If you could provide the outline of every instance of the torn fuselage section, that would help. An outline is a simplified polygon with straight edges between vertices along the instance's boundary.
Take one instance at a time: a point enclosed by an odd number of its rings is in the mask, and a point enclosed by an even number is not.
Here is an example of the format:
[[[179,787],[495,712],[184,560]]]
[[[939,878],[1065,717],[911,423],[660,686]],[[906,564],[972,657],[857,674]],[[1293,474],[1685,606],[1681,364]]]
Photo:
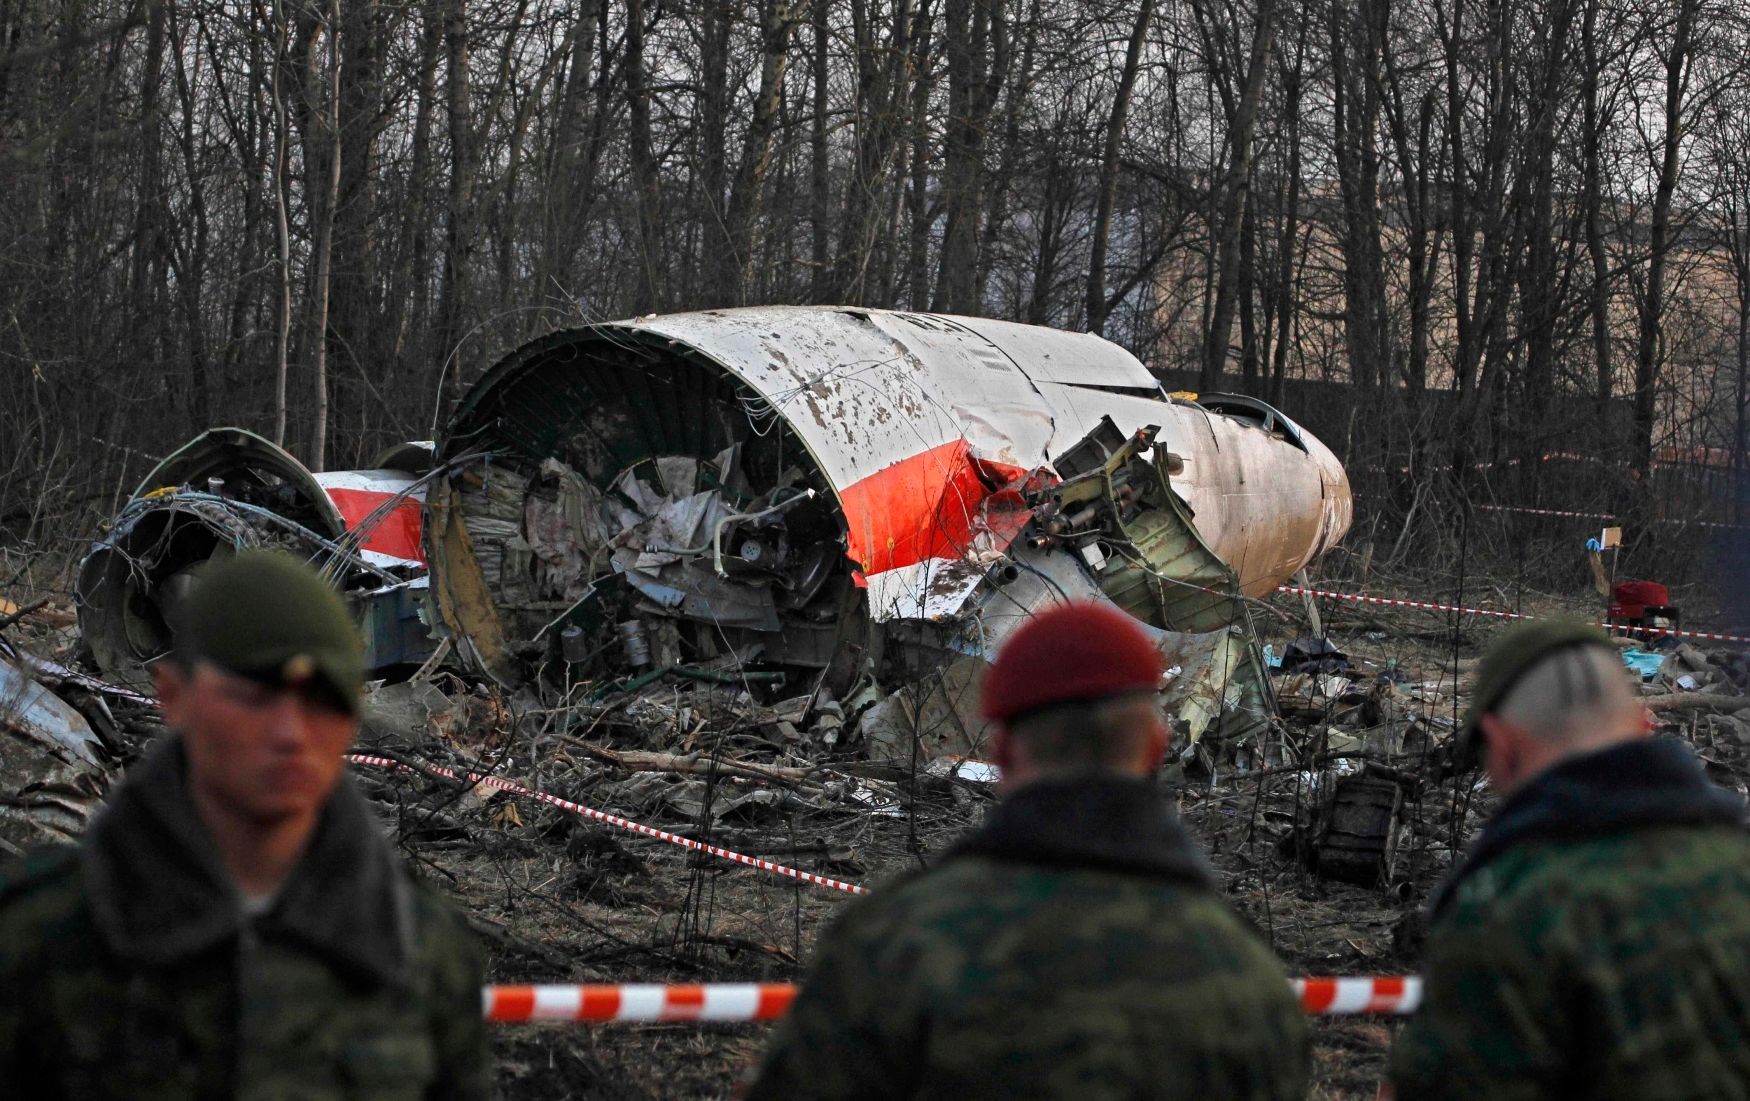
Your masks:
[[[451,437],[481,456],[459,462],[431,488],[427,506],[428,537],[440,607],[453,634],[501,684],[556,677],[579,666],[633,675],[668,666],[824,666],[845,594],[852,587],[830,485],[782,421],[769,421],[757,431],[757,395],[680,350],[622,338],[546,344],[499,368],[497,381],[466,402]]]
[[[1175,673],[1174,714],[1193,740],[1210,728],[1230,737],[1260,727],[1271,710],[1244,599],[1267,592],[1341,537],[1349,522],[1348,482],[1328,449],[1247,408],[1235,416],[1169,398],[1135,358],[1100,338],[983,319],[823,307],[728,310],[641,319],[552,334],[515,351],[471,389],[454,418],[427,501],[426,532],[436,606],[461,647],[502,684],[597,682],[603,692],[664,674],[724,676],[759,693],[778,681],[840,711],[878,757],[979,753],[985,733],[975,705],[983,668],[1009,631],[1047,603],[1074,598],[1115,601],[1155,631]]]
[[[909,753],[909,740],[921,739],[935,755],[976,755],[989,733],[975,710],[983,672],[1007,636],[1033,615],[1054,603],[1071,600],[1110,601],[1139,620],[1161,648],[1168,670],[1164,702],[1182,745],[1196,746],[1207,732],[1232,748],[1261,733],[1274,713],[1273,696],[1238,574],[1203,541],[1188,503],[1172,488],[1172,474],[1184,468],[1184,458],[1158,443],[1159,425],[1147,425],[1127,435],[1108,417],[1055,461],[1064,480],[1022,494],[1032,519],[987,574],[989,583],[959,623],[939,630],[938,655],[943,672],[935,679],[920,669],[905,705],[879,715],[872,736],[882,757]],[[903,714],[923,716],[909,726],[893,721]]]
[[[422,620],[426,579],[420,532],[423,485],[420,472],[384,469],[314,473],[281,448],[245,429],[221,428],[204,432],[153,469],[81,564],[75,589],[80,632],[97,666],[108,680],[135,687],[147,687],[146,663],[170,650],[175,611],[208,561],[254,547],[279,548],[318,565],[333,581],[355,610],[373,670],[421,662],[433,649],[429,629]],[[405,461],[418,458],[418,449],[398,452]]]
[[[1190,504],[1172,487],[1173,474],[1185,470],[1185,459],[1159,442],[1160,426],[1147,425],[1125,438],[1109,417],[1057,462],[1067,480],[1036,497],[1036,520],[1028,535],[1029,546],[1071,554],[1095,579],[1104,596],[1157,632],[1172,677],[1170,710],[1192,744],[1210,729],[1232,743],[1261,732],[1275,710],[1268,677],[1240,577],[1203,539]]]

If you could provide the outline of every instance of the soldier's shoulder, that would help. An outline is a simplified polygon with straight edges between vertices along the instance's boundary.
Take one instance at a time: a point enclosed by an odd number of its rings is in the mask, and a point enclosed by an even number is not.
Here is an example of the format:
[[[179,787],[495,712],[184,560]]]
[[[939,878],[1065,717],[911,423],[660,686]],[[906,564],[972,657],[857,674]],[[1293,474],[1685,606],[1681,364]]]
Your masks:
[[[1594,837],[1550,841],[1518,847],[1478,871],[1488,891],[1471,893],[1495,893],[1508,904],[1542,907],[1589,895],[1637,892],[1659,883],[1677,885],[1689,878],[1721,870],[1738,875],[1750,887],[1750,835],[1734,826],[1699,827],[1675,825],[1629,830]]]
[[[414,920],[422,930],[444,936],[460,936],[473,940],[473,934],[459,906],[441,888],[408,870],[405,875],[408,886]]]
[[[10,913],[22,912],[25,908],[60,902],[75,903],[79,896],[78,849],[71,846],[50,846],[33,850],[14,860],[0,865],[0,920]]]
[[[898,951],[902,944],[916,946],[958,940],[966,924],[1002,905],[1003,896],[1011,889],[1004,877],[989,866],[991,862],[977,858],[956,857],[926,868],[915,868],[882,880],[874,889],[848,902],[833,919],[823,935],[823,942],[853,952],[878,946],[885,952]]]
[[[918,916],[962,896],[963,889],[957,882],[962,861],[948,861],[933,867],[911,869],[885,879],[874,889],[857,897],[834,918],[832,926],[840,936],[916,920]]]
[[[484,971],[484,952],[477,936],[459,907],[436,886],[407,871],[404,875],[408,885],[411,912],[417,938],[429,966],[435,964],[446,970],[460,969],[460,973],[473,974]]]
[[[1516,847],[1466,875],[1454,893],[1451,909],[1437,921],[1432,933],[1449,939],[1461,933],[1522,941],[1535,953],[1596,932],[1593,926],[1658,909],[1678,913],[1704,899],[1710,912],[1743,912],[1750,921],[1750,838],[1737,828],[1673,826],[1633,830],[1587,838],[1551,840]]]
[[[52,950],[58,956],[79,956],[92,942],[80,932],[88,929],[87,908],[78,873],[77,848],[55,847],[31,852],[0,869],[0,970],[9,971],[41,965],[41,952]]]

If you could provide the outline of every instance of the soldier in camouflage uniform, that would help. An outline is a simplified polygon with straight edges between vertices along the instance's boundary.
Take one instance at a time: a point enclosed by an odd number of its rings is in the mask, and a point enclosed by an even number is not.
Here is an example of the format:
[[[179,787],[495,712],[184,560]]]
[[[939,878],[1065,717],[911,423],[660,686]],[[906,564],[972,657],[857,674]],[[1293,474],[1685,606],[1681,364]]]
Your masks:
[[[154,669],[164,714],[177,736],[163,736],[131,770],[78,849],[44,852],[0,873],[0,1084],[40,1099],[339,1098],[477,1098],[490,1092],[480,997],[482,961],[466,927],[433,893],[413,882],[385,841],[377,817],[343,772],[342,755],[355,736],[363,663],[349,617],[334,592],[310,569],[282,555],[250,552],[208,571],[191,596],[177,633],[177,654]]]
[[[997,726],[994,748],[1006,795],[984,824],[930,868],[853,904],[821,941],[793,1011],[777,1025],[748,1099],[881,1098],[975,1099],[1299,1098],[1306,1088],[1308,1031],[1280,964],[1216,894],[1204,861],[1166,808],[1151,778],[1167,743],[1155,695],[1161,679],[1160,654],[1130,618],[1111,608],[1077,604],[1052,609],[1017,631],[987,675],[982,703]]]
[[[1487,773],[1506,799],[1461,866],[1436,895],[1425,973],[1426,1001],[1398,1038],[1391,1063],[1400,1101],[1447,1098],[1750,1099],[1750,842],[1742,828],[1743,800],[1712,785],[1689,747],[1675,740],[1646,738],[1647,719],[1608,637],[1580,624],[1546,621],[1517,628],[1502,639],[1483,662],[1461,735],[1479,745]]]

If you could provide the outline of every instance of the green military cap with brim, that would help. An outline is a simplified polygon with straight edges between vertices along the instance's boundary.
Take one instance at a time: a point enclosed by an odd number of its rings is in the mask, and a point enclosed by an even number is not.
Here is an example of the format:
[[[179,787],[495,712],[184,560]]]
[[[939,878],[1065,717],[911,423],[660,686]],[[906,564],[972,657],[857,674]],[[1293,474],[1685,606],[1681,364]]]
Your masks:
[[[175,658],[185,666],[205,661],[224,671],[277,687],[315,685],[321,697],[356,715],[365,674],[363,644],[345,604],[333,587],[312,567],[284,552],[251,548],[225,560],[212,562],[201,570],[191,591],[173,617]]]
[[[1514,625],[1501,633],[1487,651],[1479,667],[1459,733],[1461,745],[1469,753],[1476,754],[1480,717],[1497,709],[1526,673],[1551,654],[1572,647],[1591,645],[1614,651],[1614,645],[1608,635],[1597,626],[1573,619],[1553,618],[1528,621]]]

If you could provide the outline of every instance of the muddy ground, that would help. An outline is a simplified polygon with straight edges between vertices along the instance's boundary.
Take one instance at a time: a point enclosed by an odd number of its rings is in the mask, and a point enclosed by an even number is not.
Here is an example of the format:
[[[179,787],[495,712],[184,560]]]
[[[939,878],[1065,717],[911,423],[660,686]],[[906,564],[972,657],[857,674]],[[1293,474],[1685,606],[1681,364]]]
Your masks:
[[[1440,762],[1478,652],[1498,622],[1326,603],[1322,627],[1349,664],[1337,683],[1277,678],[1284,720],[1259,742],[1184,754],[1159,781],[1213,861],[1227,895],[1297,975],[1415,974],[1422,946],[1421,906],[1494,804],[1475,771],[1440,777]],[[920,765],[870,765],[853,742],[826,747],[728,686],[688,683],[566,709],[503,698],[458,678],[438,677],[444,707],[418,723],[367,731],[364,748],[406,761],[470,768],[693,838],[869,886],[926,863],[980,817],[996,796],[987,785],[931,774]],[[358,775],[395,824],[395,838],[420,871],[462,902],[488,949],[495,982],[787,981],[801,978],[814,939],[851,896],[683,850],[532,801],[432,776],[361,767]],[[501,1092],[509,1098],[725,1098],[759,1049],[765,1025],[540,1025],[493,1026]],[[1341,777],[1362,771],[1398,781],[1404,798],[1390,880],[1367,886],[1332,881],[1309,871],[1324,799]],[[1381,1079],[1394,1027],[1388,1018],[1348,1018],[1317,1023],[1314,1098],[1372,1098]],[[1744,791],[1750,726],[1705,711],[1671,710],[1665,732],[1694,741],[1720,782]],[[1301,601],[1279,596],[1256,609],[1256,626],[1278,653],[1311,630]],[[1706,691],[1742,694],[1745,670],[1736,654],[1713,650],[1701,678]],[[1520,605],[1527,613],[1591,612],[1587,604],[1534,594]],[[11,641],[50,649],[66,645],[65,625],[35,633],[24,623]],[[129,724],[135,737],[150,733],[137,716]]]
[[[1416,611],[1356,609],[1340,605],[1323,609],[1326,634],[1350,659],[1349,679],[1362,691],[1390,678],[1388,693],[1350,691],[1349,701],[1284,693],[1285,722],[1264,742],[1214,766],[1188,758],[1160,781],[1220,872],[1224,890],[1297,975],[1415,974],[1423,941],[1422,904],[1494,805],[1492,796],[1474,771],[1427,783],[1462,704],[1460,692],[1496,622],[1448,620]],[[428,872],[464,899],[490,945],[494,981],[768,981],[800,978],[813,940],[850,897],[579,820],[565,811],[500,796],[481,803],[448,784],[371,776],[370,785],[398,807],[402,844]],[[801,757],[757,729],[696,718],[691,732],[617,719],[607,712],[586,731],[520,748],[502,734],[491,743],[451,742],[454,760],[509,758],[500,770],[530,787],[826,875],[872,885],[924,863],[980,817],[995,795],[984,785],[856,764],[853,755],[814,757],[816,764],[859,769],[900,805],[877,811],[800,794],[776,806],[747,801],[721,817],[711,810],[770,784],[724,776],[687,779],[694,802],[651,795],[664,781],[633,776],[575,748],[681,749],[727,760],[798,761]],[[504,1092],[515,1097],[710,1098],[727,1096],[737,1076],[758,1053],[764,1025],[497,1026],[495,1042]],[[1374,887],[1321,879],[1306,868],[1323,794],[1338,776],[1368,767],[1408,780],[1392,878]],[[1372,1098],[1382,1075],[1395,1024],[1387,1018],[1348,1018],[1317,1023],[1314,1098]],[[1740,740],[1684,713],[1666,731],[1695,740],[1724,783],[1741,787],[1750,773]],[[1308,629],[1300,602],[1277,597],[1258,625],[1278,651]],[[1586,612],[1585,606],[1542,597],[1524,610]],[[415,758],[431,745],[398,747]]]

